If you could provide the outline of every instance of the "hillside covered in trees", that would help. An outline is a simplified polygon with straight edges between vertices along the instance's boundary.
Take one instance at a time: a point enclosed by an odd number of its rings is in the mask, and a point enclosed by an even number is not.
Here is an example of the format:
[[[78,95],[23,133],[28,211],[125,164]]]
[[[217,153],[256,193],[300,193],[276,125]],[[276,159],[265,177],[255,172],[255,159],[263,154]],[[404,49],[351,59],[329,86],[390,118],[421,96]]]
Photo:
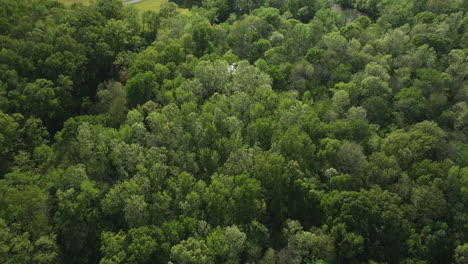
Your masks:
[[[303,264],[393,264],[468,263],[468,0],[231,0],[178,1],[164,4],[158,12],[140,12],[130,5],[124,7],[120,0],[97,0],[89,5],[77,4],[67,5],[49,0],[0,0],[0,264],[212,264],[216,263]],[[350,7],[366,15],[350,19]],[[190,14],[180,14],[177,6],[190,8]]]

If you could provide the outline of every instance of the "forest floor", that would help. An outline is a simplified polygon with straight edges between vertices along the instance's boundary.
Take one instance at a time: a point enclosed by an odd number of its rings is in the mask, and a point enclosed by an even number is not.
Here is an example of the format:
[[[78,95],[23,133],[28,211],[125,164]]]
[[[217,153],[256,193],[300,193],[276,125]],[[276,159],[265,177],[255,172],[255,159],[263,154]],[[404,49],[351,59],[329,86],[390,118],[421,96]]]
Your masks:
[[[168,0],[142,0],[142,1],[132,4],[126,6],[134,6],[138,8],[142,12],[150,10],[155,11],[159,11],[161,4],[162,4]],[[92,0],[58,0],[58,1],[66,4],[79,3],[89,4]],[[190,11],[187,9],[182,9],[182,8],[178,10],[183,14],[188,14]],[[125,2],[130,0],[124,0],[121,2]]]

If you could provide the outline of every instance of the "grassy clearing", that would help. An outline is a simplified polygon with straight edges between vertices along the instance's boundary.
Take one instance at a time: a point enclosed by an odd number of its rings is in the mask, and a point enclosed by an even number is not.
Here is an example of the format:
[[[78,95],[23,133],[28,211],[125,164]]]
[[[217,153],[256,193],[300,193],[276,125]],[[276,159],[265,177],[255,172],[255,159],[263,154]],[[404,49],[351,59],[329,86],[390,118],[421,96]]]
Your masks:
[[[160,9],[161,4],[162,4],[168,1],[166,0],[144,0],[142,1],[134,4],[128,5],[126,6],[134,6],[136,7],[142,12],[150,10],[155,11],[159,11]],[[60,2],[67,4],[78,3],[88,4],[93,0],[57,0]],[[189,14],[190,11],[187,9],[182,9],[182,8],[178,10],[183,14]],[[128,1],[126,0],[122,0],[122,2]]]
[[[144,0],[142,1],[128,6],[134,6],[138,8],[142,12],[150,10],[155,11],[159,11],[161,4],[162,4],[168,1],[166,0]],[[190,10],[186,9],[179,9],[179,11],[183,14],[188,14]]]
[[[61,2],[67,4],[78,3],[89,4],[90,0],[58,0],[58,2]]]

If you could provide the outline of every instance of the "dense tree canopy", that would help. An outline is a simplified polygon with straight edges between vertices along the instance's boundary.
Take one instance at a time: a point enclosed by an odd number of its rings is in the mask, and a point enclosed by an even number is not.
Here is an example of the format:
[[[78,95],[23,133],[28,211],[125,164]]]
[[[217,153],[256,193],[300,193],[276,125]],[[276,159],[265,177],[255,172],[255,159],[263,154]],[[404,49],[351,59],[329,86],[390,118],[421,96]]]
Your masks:
[[[451,0],[288,0],[179,0],[163,4],[159,12],[140,12],[131,5],[123,6],[120,0],[97,0],[87,5],[77,3],[68,5],[50,0],[0,0],[0,263],[142,264],[153,263],[260,263],[264,264],[327,263],[459,263],[468,262],[468,1]],[[179,14],[178,5],[191,8],[190,14]]]

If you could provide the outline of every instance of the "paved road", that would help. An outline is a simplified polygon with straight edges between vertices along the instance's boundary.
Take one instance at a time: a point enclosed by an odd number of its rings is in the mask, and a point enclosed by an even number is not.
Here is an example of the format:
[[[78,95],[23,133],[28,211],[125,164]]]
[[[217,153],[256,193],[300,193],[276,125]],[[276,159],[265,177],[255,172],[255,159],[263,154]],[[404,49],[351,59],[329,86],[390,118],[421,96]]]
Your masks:
[[[137,3],[142,1],[144,0],[133,0],[125,2],[121,3],[124,5],[127,5]]]

